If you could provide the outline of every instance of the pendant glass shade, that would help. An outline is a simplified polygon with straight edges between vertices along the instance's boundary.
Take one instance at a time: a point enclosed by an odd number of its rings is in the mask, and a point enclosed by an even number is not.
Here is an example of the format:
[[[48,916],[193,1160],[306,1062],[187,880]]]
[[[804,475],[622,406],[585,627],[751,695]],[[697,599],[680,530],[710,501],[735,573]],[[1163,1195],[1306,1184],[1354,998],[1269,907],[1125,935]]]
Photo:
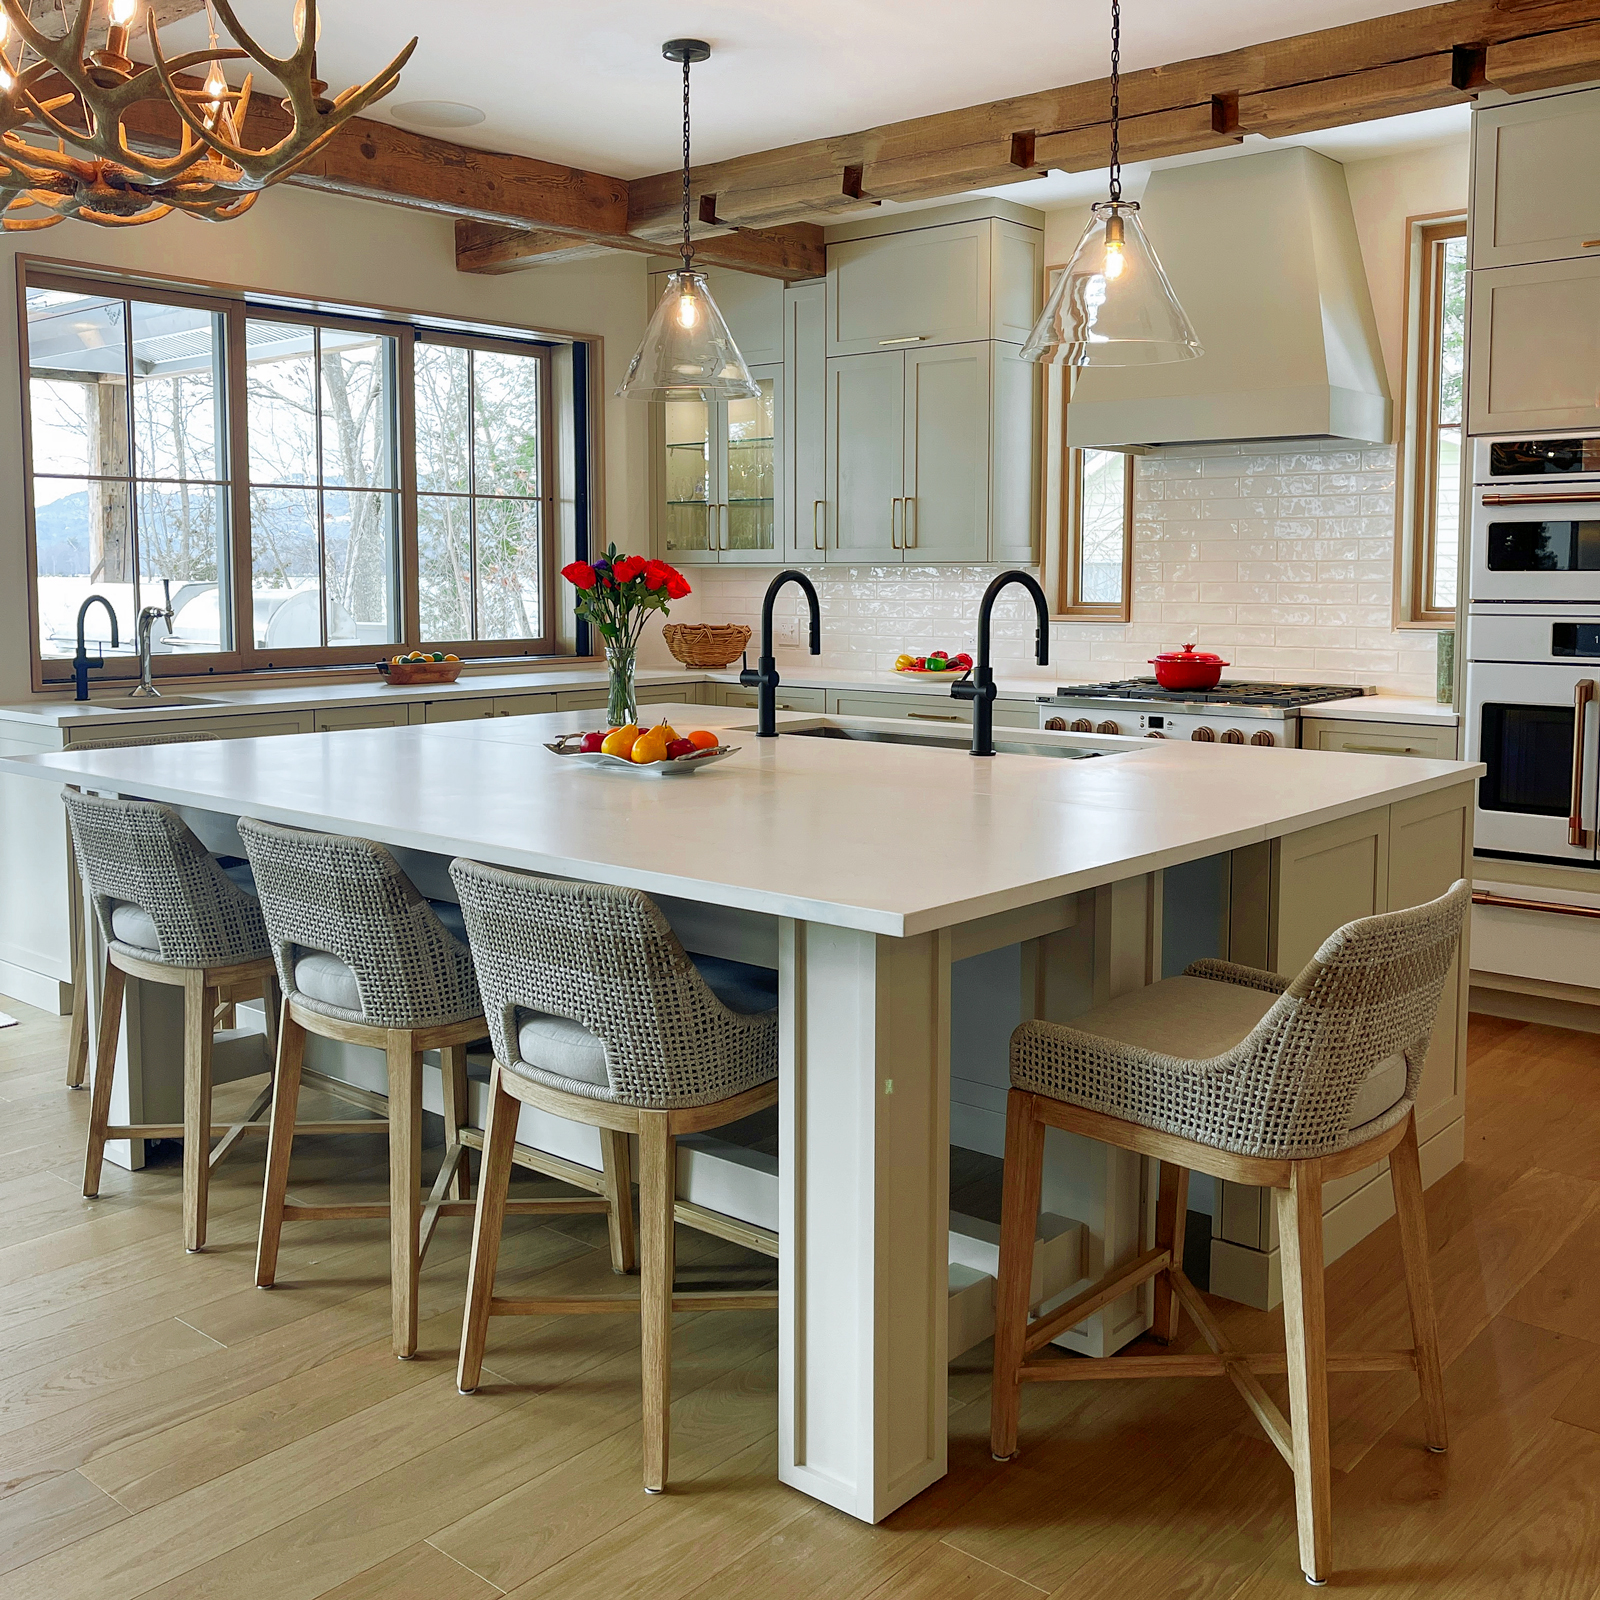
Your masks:
[[[1137,203],[1118,201],[1098,204],[1067,268],[1059,274],[1043,311],[1021,353],[1023,359],[1054,365],[1089,366],[1133,366],[1193,359],[1204,352],[1139,222]]]
[[[710,401],[759,397],[759,392],[701,272],[680,269],[669,274],[667,285],[616,395],[623,398],[648,401],[699,400]]]

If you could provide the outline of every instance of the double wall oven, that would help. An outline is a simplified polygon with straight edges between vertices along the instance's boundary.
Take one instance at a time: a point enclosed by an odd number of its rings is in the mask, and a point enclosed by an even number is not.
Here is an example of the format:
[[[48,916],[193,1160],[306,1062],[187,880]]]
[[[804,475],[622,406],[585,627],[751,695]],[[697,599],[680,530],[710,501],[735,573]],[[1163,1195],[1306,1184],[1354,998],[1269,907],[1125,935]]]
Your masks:
[[[1600,703],[1600,437],[1475,440],[1467,657],[1467,756],[1488,766],[1479,788],[1475,843],[1478,855],[1600,867]]]

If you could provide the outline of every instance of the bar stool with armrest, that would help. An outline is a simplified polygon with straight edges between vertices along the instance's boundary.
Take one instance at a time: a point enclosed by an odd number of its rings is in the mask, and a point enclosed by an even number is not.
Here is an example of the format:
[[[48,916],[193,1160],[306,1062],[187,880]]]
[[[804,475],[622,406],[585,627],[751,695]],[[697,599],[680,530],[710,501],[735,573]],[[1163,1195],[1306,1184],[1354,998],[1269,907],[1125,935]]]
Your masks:
[[[992,1454],[1003,1461],[1017,1453],[1019,1387],[1023,1382],[1213,1374],[1230,1378],[1294,1473],[1301,1567],[1310,1583],[1325,1583],[1332,1564],[1327,1372],[1405,1370],[1417,1373],[1429,1449],[1443,1451],[1447,1440],[1415,1121],[1415,1101],[1445,981],[1457,954],[1471,886],[1460,880],[1443,896],[1422,906],[1359,919],[1335,931],[1295,979],[1221,962],[1199,961],[1182,975],[1120,997],[1065,1025],[1023,1022],[1012,1038],[992,1401]],[[1161,1161],[1154,1247],[1029,1327],[1028,1300],[1045,1128],[1060,1127]],[[1262,1356],[1233,1350],[1181,1267],[1189,1170],[1274,1190],[1282,1253],[1286,1356]],[[1409,1301],[1413,1350],[1357,1353],[1327,1351],[1323,1267],[1323,1185],[1371,1166],[1389,1157]],[[1210,1355],[1123,1356],[1094,1360],[1038,1358],[1058,1334],[1154,1277],[1156,1338],[1170,1344],[1186,1310],[1210,1349]],[[1291,1423],[1286,1422],[1257,1375],[1288,1373]]]
[[[664,1490],[668,1466],[672,1312],[711,1309],[776,1309],[774,1292],[675,1291],[676,1136],[727,1125],[776,1103],[778,1040],[776,973],[686,953],[655,903],[636,890],[546,879],[459,859],[451,867],[478,973],[495,1055],[458,1376],[463,1394],[478,1387],[491,1316],[636,1311],[642,1322],[644,1484],[648,1493]],[[496,1298],[494,1280],[519,1110],[523,1103],[599,1129],[603,1137],[637,1135],[640,1155],[639,1189],[642,1278],[639,1299]],[[705,1217],[694,1224],[720,1230]]]
[[[198,1252],[206,1240],[210,1169],[253,1122],[254,1110],[231,1128],[212,1125],[212,1045],[221,1001],[262,997],[266,1008],[269,1052],[276,1035],[277,984],[261,913],[243,864],[225,871],[171,807],[153,802],[88,795],[70,787],[63,792],[76,861],[106,943],[98,1046],[85,1165],[84,1194],[98,1195],[105,1142],[110,1138],[183,1138],[183,1224],[186,1249]],[[184,990],[184,1122],[180,1125],[111,1125],[108,1116],[128,976]],[[224,1140],[213,1152],[209,1140],[218,1134]]]

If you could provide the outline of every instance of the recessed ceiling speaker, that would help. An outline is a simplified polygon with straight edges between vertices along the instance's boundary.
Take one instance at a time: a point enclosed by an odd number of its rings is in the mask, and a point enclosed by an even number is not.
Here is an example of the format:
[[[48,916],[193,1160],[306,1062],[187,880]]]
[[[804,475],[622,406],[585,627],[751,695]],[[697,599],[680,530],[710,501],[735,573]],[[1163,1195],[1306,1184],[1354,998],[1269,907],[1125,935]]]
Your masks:
[[[390,114],[395,120],[421,127],[448,129],[464,128],[483,123],[487,115],[478,108],[460,103],[437,100],[420,100],[390,106]]]

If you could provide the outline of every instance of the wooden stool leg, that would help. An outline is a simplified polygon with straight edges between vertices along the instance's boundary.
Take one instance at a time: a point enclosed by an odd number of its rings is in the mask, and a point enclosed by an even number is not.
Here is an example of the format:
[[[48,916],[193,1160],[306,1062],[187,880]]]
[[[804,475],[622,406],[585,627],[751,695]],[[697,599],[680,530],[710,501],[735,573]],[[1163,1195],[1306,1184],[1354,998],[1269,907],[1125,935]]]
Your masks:
[[[1042,1176],[1044,1124],[1033,1115],[1033,1095],[1013,1088],[1008,1094],[999,1271],[995,1294],[996,1320],[991,1401],[991,1453],[996,1460],[1010,1460],[1017,1452],[1020,1387],[1018,1372],[1023,1360]]]
[[[1389,1156],[1407,1287],[1417,1371],[1424,1411],[1425,1434],[1429,1448],[1437,1453],[1446,1450],[1448,1441],[1437,1327],[1431,1281],[1425,1212],[1414,1111],[1401,1141]]]
[[[641,1301],[644,1455],[644,1487],[649,1494],[664,1491],[668,1472],[670,1419],[672,1300],[675,1273],[674,1218],[676,1194],[675,1143],[664,1114],[645,1114],[641,1117],[640,1146],[640,1229],[642,1249]]]
[[[460,1131],[469,1121],[469,1093],[467,1073],[467,1050],[465,1045],[454,1045],[441,1048],[441,1069],[442,1095],[446,1133],[446,1160],[455,1162],[454,1188],[459,1200],[471,1200],[470,1158],[465,1146],[461,1144]]]
[[[1312,1584],[1326,1583],[1331,1567],[1331,1497],[1321,1171],[1317,1161],[1293,1162],[1289,1189],[1275,1191],[1280,1236],[1294,1471],[1300,1559],[1303,1573]]]
[[[502,1088],[498,1062],[492,1072],[489,1093],[489,1108],[482,1155],[463,1328],[458,1367],[458,1390],[471,1394],[479,1383],[490,1315],[494,1283],[512,1169],[520,1103]]]
[[[1189,1174],[1187,1170],[1164,1160],[1160,1166],[1160,1182],[1154,1243],[1156,1247],[1170,1250],[1174,1268],[1182,1270],[1185,1239]],[[1176,1339],[1179,1327],[1181,1305],[1172,1287],[1168,1273],[1163,1272],[1155,1279],[1152,1336],[1161,1343],[1170,1344]]]
[[[278,1049],[279,1023],[282,1004],[281,990],[275,972],[263,980],[262,995],[268,1057],[275,1072]]]
[[[88,974],[81,971],[74,980],[74,996],[71,1020],[66,1081],[68,1089],[83,1089],[89,1058],[86,987]]]
[[[406,1360],[415,1355],[417,1340],[420,1225],[422,1208],[421,1179],[421,1059],[409,1032],[391,1031],[386,1049],[389,1092],[391,1304],[393,1346],[397,1356]]]
[[[207,1229],[212,1113],[212,1058],[213,1029],[218,1007],[218,990],[205,984],[203,972],[196,970],[186,976],[184,984],[184,1111],[183,1210],[185,1248],[193,1254],[204,1247]]]
[[[84,1195],[89,1198],[98,1196],[118,1044],[122,1020],[125,974],[114,966],[108,954],[104,971],[97,1056],[93,1079],[90,1121],[85,1160]]]
[[[612,1270],[619,1274],[636,1272],[638,1268],[638,1245],[634,1219],[629,1137],[625,1132],[601,1129],[600,1133],[605,1196],[609,1203],[608,1228]]]
[[[278,1028],[278,1052],[275,1072],[255,1281],[261,1287],[270,1287],[274,1283],[287,1189],[301,1075],[306,1045],[306,1032],[290,1015],[287,1003],[282,1003]]]

